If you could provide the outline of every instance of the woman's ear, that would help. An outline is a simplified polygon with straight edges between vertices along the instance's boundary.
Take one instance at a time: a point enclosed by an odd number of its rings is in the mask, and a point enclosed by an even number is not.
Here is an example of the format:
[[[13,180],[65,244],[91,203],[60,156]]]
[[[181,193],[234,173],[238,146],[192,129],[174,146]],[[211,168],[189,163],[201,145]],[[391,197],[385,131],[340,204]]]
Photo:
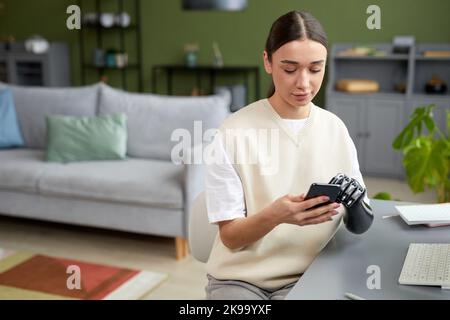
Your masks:
[[[263,54],[264,66],[265,70],[268,74],[272,74],[272,65],[270,61],[269,62],[269,58],[268,55],[266,51],[264,51]]]

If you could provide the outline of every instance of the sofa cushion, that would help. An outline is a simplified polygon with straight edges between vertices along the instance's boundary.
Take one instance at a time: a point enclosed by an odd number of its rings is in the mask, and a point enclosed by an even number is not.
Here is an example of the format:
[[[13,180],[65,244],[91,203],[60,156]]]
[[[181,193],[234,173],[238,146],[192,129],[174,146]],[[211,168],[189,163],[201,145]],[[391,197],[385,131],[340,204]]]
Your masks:
[[[18,120],[26,146],[30,148],[44,149],[46,146],[46,124],[45,120],[47,115],[96,116],[99,85],[94,85],[75,88],[56,88],[30,87],[0,84],[0,88],[10,88],[13,94]]]
[[[211,96],[195,97],[164,96],[160,95],[129,93],[102,84],[100,91],[99,114],[124,113],[128,116],[127,124],[128,128],[128,142],[127,149],[128,155],[135,157],[170,160],[172,148],[180,142],[171,140],[171,136],[175,129],[189,129],[192,147],[196,142],[194,138],[194,121],[202,121],[201,125],[200,140],[205,130],[218,127],[229,113],[229,107],[231,99],[230,93],[226,91],[221,94]]]
[[[48,166],[48,164],[43,161],[45,156],[44,152],[40,150],[24,149],[12,149],[10,150],[0,150],[0,188],[3,189],[18,191],[37,192],[38,179]]]
[[[117,160],[124,159],[126,154],[127,133],[126,122],[126,116],[123,114],[113,114],[104,116],[88,117],[56,116],[51,116],[47,117],[47,128],[48,142],[46,158],[48,162],[56,162],[65,163],[78,161],[101,160]]]
[[[135,159],[128,159],[121,161],[102,161],[82,162],[66,164],[52,164],[51,170],[46,170],[42,175],[38,184],[40,193],[44,195],[51,195],[118,202],[125,202],[134,204],[149,205],[155,207],[179,209],[183,207],[182,181],[184,172],[182,166],[178,166],[166,161]]]
[[[24,144],[22,136],[17,119],[16,112],[12,95],[11,91],[8,89],[0,89],[0,148],[4,148],[21,146]]]

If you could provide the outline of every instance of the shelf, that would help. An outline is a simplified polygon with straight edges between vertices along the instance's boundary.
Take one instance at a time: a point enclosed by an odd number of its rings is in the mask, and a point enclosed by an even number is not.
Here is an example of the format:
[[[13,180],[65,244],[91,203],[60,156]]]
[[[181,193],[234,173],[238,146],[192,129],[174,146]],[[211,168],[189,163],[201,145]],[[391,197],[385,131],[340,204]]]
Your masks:
[[[69,47],[67,43],[61,42],[50,42],[49,50],[45,53],[41,54],[35,54],[22,50],[24,43],[20,42],[13,45],[14,50],[0,53],[0,78],[7,81],[12,84],[28,86],[39,86],[54,87],[58,86],[62,87],[66,87],[70,86],[70,78]]]
[[[450,62],[450,57],[431,57],[417,56],[414,58],[418,61],[446,61]]]
[[[450,101],[450,92],[448,92],[445,94],[430,94],[417,92],[412,94],[412,98],[417,99],[415,98],[422,99],[428,99],[426,98],[433,99],[440,99]]]
[[[441,53],[441,54],[450,52],[450,43],[425,43],[423,44],[418,44],[415,51],[415,59],[419,61],[450,61],[450,55],[449,57],[447,53],[445,56],[438,57],[440,56],[435,57],[431,56],[425,56],[425,53]]]
[[[135,24],[131,24],[131,25],[127,27],[115,26],[109,27],[105,27],[98,25],[82,25],[82,28],[93,30],[116,30],[114,31],[121,30],[135,30],[138,26]]]
[[[82,24],[82,29],[79,33],[79,42],[81,73],[81,83],[85,85],[94,78],[90,76],[99,73],[95,76],[100,82],[101,73],[110,70],[116,72],[121,77],[112,77],[110,85],[118,87],[124,90],[129,90],[129,84],[136,85],[139,92],[143,92],[143,73],[142,38],[141,23],[142,19],[141,4],[141,0],[78,0],[78,5],[87,13],[89,9],[99,17],[102,13],[106,12],[111,13],[112,3],[116,8],[113,13],[127,12],[130,16],[130,25],[126,27],[115,25],[108,27],[102,26],[99,21],[90,21],[84,20]],[[88,54],[87,50],[92,48],[106,50],[111,45],[114,38],[116,39],[114,46],[120,52],[133,53],[129,60],[134,62],[122,67],[115,67],[101,66],[97,65],[91,52]]]
[[[345,42],[333,45],[329,63],[329,74],[326,92],[326,107],[342,119],[354,141],[355,145],[358,149],[361,170],[364,175],[370,173],[382,176],[392,176],[403,177],[404,171],[401,161],[401,155],[391,148],[391,144],[401,129],[407,125],[409,117],[417,107],[429,104],[436,104],[435,112],[436,124],[441,128],[446,128],[446,118],[445,111],[450,109],[450,92],[443,94],[426,94],[425,89],[425,84],[435,77],[440,78],[450,88],[450,57],[424,57],[422,52],[431,51],[450,51],[450,43],[440,43],[416,44],[412,46],[408,54],[393,54],[392,44],[382,43],[372,45],[377,49],[386,52],[387,56],[341,56],[337,53],[356,46]],[[371,93],[350,93],[336,90],[335,84],[340,79],[370,79],[378,82],[380,91]],[[400,84],[408,90],[404,93],[395,90]]]
[[[89,65],[84,65],[85,68],[96,69],[101,69],[116,70],[131,69],[135,69],[140,67],[140,65],[138,64],[133,64],[127,65],[123,67],[117,67],[99,66],[91,65],[87,64]]]
[[[16,73],[20,76],[42,76],[42,71],[31,70],[27,71],[20,70]]]
[[[380,98],[396,98],[405,99],[407,95],[406,93],[388,92],[364,93],[349,93],[333,90],[327,92],[338,98],[358,98],[358,99],[367,97]],[[411,98],[416,99],[427,99],[425,98],[435,99],[450,100],[450,93],[442,94],[429,94],[417,92],[411,94]]]
[[[347,93],[342,91],[330,90],[328,93],[340,98],[347,98],[352,97],[360,99],[361,98],[367,97],[384,98],[398,98],[403,99],[406,95],[406,93],[400,93],[392,91],[381,92],[359,93]]]
[[[210,65],[198,65],[194,67],[190,67],[185,65],[155,65],[153,69],[179,70],[177,71],[233,71],[231,72],[238,71],[253,71],[259,68],[257,67],[259,66],[248,66],[226,65],[222,67],[221,67]]]
[[[376,56],[342,56],[336,55],[338,56],[332,57],[336,60],[350,60],[354,61],[363,60],[375,60],[379,61],[388,60],[386,61],[393,60],[403,60],[407,61],[409,59],[409,55],[405,54],[400,54],[396,55]]]
[[[152,92],[156,94],[158,86],[157,83],[161,73],[166,81],[167,95],[173,95],[174,79],[177,74],[185,74],[187,73],[195,76],[196,86],[201,92],[202,88],[202,78],[206,75],[208,78],[208,94],[212,94],[216,88],[217,78],[225,74],[232,73],[245,76],[243,93],[240,89],[233,93],[234,89],[231,89],[233,97],[236,96],[237,102],[244,94],[246,103],[250,103],[249,92],[249,82],[251,77],[254,82],[254,94],[255,100],[260,99],[260,74],[258,66],[228,65],[222,67],[218,67],[213,65],[198,65],[194,67],[178,64],[172,65],[154,65],[152,68]],[[230,111],[233,111],[233,105]]]

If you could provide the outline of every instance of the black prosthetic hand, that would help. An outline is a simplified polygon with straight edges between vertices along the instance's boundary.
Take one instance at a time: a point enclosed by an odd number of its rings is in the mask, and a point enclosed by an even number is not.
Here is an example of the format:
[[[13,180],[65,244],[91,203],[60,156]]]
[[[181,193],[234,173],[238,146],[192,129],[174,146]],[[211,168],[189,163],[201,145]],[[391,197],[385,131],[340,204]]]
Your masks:
[[[344,223],[349,231],[356,234],[361,234],[367,231],[370,227],[373,221],[372,207],[364,201],[364,196],[366,192],[365,188],[361,186],[357,180],[350,178],[343,174],[338,174],[330,180],[329,184],[336,184],[340,185],[341,191],[338,196],[336,202],[341,203],[347,208],[347,213],[344,217]]]

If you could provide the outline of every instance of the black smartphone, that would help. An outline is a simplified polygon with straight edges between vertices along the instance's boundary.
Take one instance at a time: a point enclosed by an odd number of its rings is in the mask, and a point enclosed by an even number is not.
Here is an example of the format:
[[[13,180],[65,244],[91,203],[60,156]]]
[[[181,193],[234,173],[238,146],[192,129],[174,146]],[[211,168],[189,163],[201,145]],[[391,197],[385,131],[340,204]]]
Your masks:
[[[320,204],[313,207],[311,207],[311,209],[315,208],[335,202],[340,192],[340,185],[336,184],[316,183],[312,183],[314,184],[311,184],[310,188],[305,198],[305,200],[306,200],[319,196],[328,196],[330,200],[326,202]]]

